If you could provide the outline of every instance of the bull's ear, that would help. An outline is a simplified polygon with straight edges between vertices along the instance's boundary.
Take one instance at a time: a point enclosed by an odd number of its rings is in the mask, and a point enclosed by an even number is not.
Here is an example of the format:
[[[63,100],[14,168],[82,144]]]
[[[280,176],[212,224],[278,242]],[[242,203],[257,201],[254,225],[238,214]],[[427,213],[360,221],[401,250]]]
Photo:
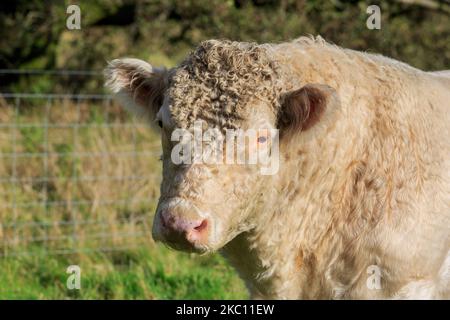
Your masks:
[[[144,117],[152,123],[163,102],[164,94],[167,87],[167,71],[163,68],[155,68],[146,62],[138,59],[126,58],[114,60],[108,63],[108,67],[104,70],[105,80],[105,86],[109,88],[124,107],[140,117]]]
[[[278,126],[281,136],[291,135],[298,132],[310,130],[326,118],[327,114],[332,114],[340,103],[336,92],[332,87],[321,84],[308,84],[297,90],[287,93],[284,97],[280,113],[278,116]]]

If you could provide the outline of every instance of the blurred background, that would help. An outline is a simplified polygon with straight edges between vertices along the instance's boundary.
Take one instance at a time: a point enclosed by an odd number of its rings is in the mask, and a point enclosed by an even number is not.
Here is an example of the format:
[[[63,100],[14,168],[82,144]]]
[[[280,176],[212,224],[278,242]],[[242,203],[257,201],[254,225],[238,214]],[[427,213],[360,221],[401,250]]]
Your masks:
[[[309,0],[195,0],[132,1],[120,0],[74,1],[17,0],[0,2],[0,299],[52,299],[56,298],[87,299],[228,299],[248,298],[243,283],[219,255],[201,257],[175,252],[151,241],[151,222],[159,191],[160,173],[160,145],[156,134],[121,110],[104,89],[101,71],[108,60],[125,56],[141,58],[155,65],[174,66],[201,41],[212,38],[225,38],[242,41],[281,42],[305,35],[320,35],[328,41],[344,47],[387,55],[425,70],[450,69],[450,1],[422,0],[367,1]],[[70,14],[65,12],[70,4],[77,4],[82,12],[80,30],[67,30],[66,21]],[[68,265],[79,265],[82,271],[80,291],[67,289]],[[367,7],[376,4],[381,8],[381,30],[368,30],[366,23],[368,18]]]

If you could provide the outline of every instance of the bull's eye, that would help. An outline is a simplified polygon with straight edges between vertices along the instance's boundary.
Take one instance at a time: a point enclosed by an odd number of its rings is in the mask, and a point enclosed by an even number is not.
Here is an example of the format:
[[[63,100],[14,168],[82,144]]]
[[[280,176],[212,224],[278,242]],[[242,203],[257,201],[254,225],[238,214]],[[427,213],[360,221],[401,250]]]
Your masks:
[[[160,120],[158,120],[158,125],[161,129],[162,127],[162,121]]]
[[[261,137],[258,137],[257,142],[260,143],[265,143],[267,141],[267,137],[263,136],[259,136]]]

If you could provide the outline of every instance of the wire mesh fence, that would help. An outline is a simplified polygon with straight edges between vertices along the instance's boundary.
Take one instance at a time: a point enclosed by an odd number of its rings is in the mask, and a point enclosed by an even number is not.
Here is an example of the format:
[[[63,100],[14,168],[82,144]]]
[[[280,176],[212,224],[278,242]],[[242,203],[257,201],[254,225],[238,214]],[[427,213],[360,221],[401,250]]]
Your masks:
[[[158,192],[160,164],[158,160],[160,153],[159,141],[146,124],[137,121],[128,115],[105,94],[54,94],[0,93],[0,255],[6,257],[44,252],[48,254],[120,250],[150,241],[150,215],[154,209]],[[5,74],[27,74],[22,70],[0,70]],[[51,70],[41,70],[46,74],[59,74]],[[31,74],[40,74],[36,69]],[[87,71],[77,71],[89,75]]]

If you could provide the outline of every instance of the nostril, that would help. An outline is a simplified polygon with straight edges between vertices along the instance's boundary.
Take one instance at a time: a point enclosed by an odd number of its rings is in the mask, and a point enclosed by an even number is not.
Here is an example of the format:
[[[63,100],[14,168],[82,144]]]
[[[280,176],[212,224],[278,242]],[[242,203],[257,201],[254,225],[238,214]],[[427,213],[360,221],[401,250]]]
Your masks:
[[[167,223],[163,215],[160,215],[160,219],[161,225],[165,228],[169,227],[167,225]]]
[[[194,228],[197,232],[201,232],[205,229],[206,229],[208,224],[207,219],[204,219],[198,226]]]
[[[186,233],[186,238],[189,242],[193,243],[206,241],[208,234],[207,230],[208,224],[208,223],[207,219],[204,219],[195,227]]]

